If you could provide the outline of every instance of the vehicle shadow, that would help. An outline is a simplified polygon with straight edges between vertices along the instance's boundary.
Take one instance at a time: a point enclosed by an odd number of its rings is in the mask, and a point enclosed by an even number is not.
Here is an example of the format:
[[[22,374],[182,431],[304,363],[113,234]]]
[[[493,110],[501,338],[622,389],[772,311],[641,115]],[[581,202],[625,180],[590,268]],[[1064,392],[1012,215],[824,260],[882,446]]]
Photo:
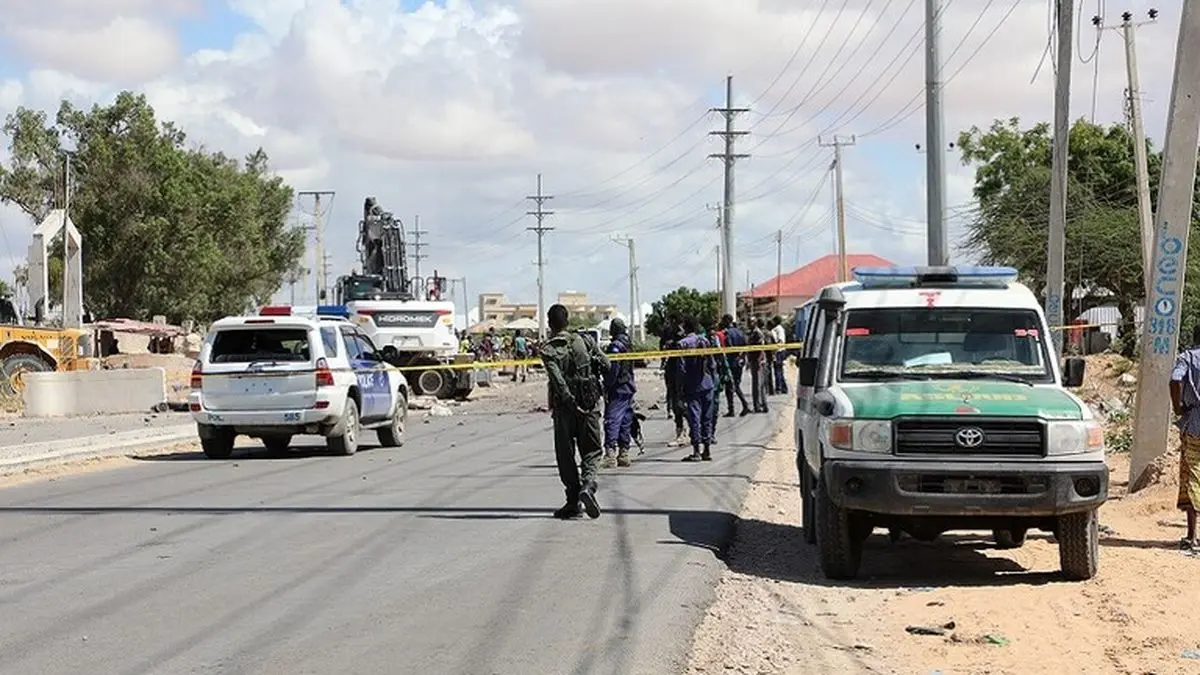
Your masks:
[[[865,542],[862,565],[857,579],[845,581],[829,580],[821,573],[817,548],[806,544],[800,527],[751,519],[736,519],[736,538],[729,548],[722,539],[707,538],[706,533],[720,531],[733,516],[724,513],[693,512],[671,529],[684,543],[713,551],[732,571],[761,578],[814,585],[865,588],[961,587],[1023,585],[1041,585],[1063,580],[1058,572],[1032,571],[1010,559],[985,555],[984,551],[995,550],[994,544],[983,534],[944,535],[938,541],[926,543],[907,538],[893,544],[886,533],[879,530]]]

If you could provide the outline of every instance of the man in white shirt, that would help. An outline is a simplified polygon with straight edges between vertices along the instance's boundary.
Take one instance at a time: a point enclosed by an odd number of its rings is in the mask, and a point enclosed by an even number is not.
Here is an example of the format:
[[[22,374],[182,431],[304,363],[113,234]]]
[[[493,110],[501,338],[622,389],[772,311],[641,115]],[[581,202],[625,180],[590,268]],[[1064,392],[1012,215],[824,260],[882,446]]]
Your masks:
[[[788,390],[784,370],[787,354],[787,350],[781,348],[772,356],[774,379],[773,393],[778,394],[787,394]],[[777,316],[772,320],[772,327],[770,331],[772,340],[775,344],[782,345],[787,343],[786,331],[782,324],[781,318]]]

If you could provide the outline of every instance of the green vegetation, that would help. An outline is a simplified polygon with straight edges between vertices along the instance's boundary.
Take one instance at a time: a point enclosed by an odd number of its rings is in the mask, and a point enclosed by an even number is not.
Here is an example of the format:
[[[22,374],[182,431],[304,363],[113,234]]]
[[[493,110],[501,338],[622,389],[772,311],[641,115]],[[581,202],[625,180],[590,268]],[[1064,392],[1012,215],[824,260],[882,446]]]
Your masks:
[[[646,317],[646,332],[660,337],[668,316],[694,316],[704,327],[711,327],[720,319],[720,297],[716,291],[701,292],[693,288],[681,287],[666,294],[659,300],[652,303],[652,313]]]
[[[0,201],[18,206],[37,222],[63,201],[64,148],[73,147],[71,216],[83,237],[84,303],[97,316],[147,319],[159,313],[176,322],[188,318],[206,322],[266,301],[298,265],[304,249],[304,232],[286,226],[294,191],[270,172],[266,153],[259,149],[241,161],[188,144],[185,134],[169,122],[160,122],[144,97],[123,91],[111,105],[81,110],[63,101],[52,123],[42,111],[20,108],[8,116],[2,129],[10,140],[10,166],[0,168]]]
[[[1070,134],[1064,309],[1069,317],[1093,307],[1113,302],[1124,317],[1119,332],[1125,355],[1132,355],[1137,339],[1132,339],[1134,307],[1143,301],[1143,266],[1141,260],[1133,140],[1129,132],[1121,125],[1101,126],[1081,120],[1073,125]],[[960,134],[957,143],[964,164],[976,167],[974,192],[979,209],[971,215],[963,248],[978,255],[985,264],[1009,265],[1022,271],[1023,280],[1039,295],[1044,292],[1051,169],[1051,127],[1044,122],[1024,129],[1017,118],[996,121],[987,129],[974,128]],[[1191,327],[1200,313],[1200,257],[1189,255],[1182,326]],[[1149,167],[1152,201],[1156,201],[1161,165],[1161,153],[1150,150]],[[1087,293],[1085,300],[1070,300],[1078,288]],[[1098,292],[1103,289],[1113,293],[1110,297]]]

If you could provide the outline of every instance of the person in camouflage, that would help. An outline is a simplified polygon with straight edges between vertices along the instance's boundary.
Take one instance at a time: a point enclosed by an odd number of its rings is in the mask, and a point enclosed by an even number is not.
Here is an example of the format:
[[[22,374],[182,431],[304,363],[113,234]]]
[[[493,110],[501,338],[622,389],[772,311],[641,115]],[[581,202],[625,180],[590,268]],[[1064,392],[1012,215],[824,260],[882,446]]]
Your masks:
[[[568,312],[565,306],[557,303],[549,308],[547,315],[551,336],[543,348],[541,356],[548,378],[548,406],[553,416],[554,442],[557,468],[566,493],[566,503],[553,514],[558,519],[578,519],[585,511],[590,518],[598,518],[601,513],[595,493],[597,488],[596,477],[603,452],[600,407],[602,395],[597,375],[610,367],[609,361],[594,344],[568,328]],[[576,450],[580,460],[576,464]]]

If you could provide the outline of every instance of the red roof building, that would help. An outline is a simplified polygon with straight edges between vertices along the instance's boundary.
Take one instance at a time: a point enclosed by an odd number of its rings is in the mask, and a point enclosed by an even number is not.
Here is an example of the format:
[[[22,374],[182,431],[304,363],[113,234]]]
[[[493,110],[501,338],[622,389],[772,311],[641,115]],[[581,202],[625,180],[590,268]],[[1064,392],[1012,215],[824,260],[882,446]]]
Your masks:
[[[755,314],[769,313],[781,315],[808,301],[823,287],[839,281],[839,257],[831,253],[795,270],[770,279],[754,287],[748,292],[739,294],[739,298]],[[852,270],[856,267],[891,267],[895,264],[874,254],[847,254],[847,268]]]

